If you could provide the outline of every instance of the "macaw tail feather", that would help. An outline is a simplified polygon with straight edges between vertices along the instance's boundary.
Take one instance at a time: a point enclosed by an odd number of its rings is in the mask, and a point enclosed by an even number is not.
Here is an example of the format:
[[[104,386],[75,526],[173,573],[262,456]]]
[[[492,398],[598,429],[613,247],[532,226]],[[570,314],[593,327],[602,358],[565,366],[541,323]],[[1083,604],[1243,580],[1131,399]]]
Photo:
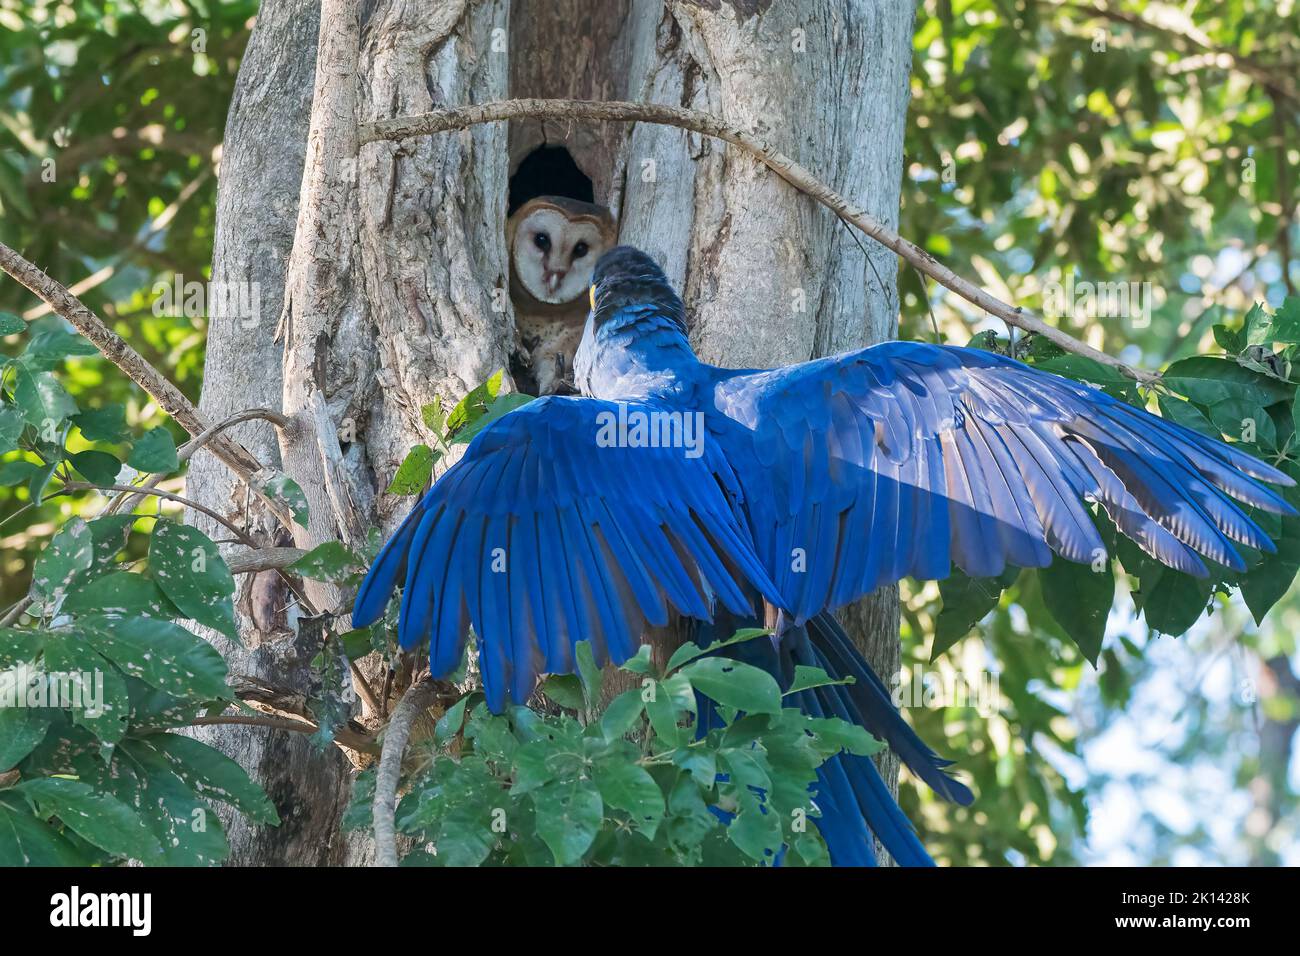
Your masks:
[[[890,745],[909,769],[944,797],[965,805],[973,801],[971,791],[944,772],[950,762],[940,759],[909,727],[892,703],[889,692],[833,617],[823,612],[802,625],[785,631],[778,643],[760,638],[728,647],[723,653],[771,673],[782,687],[788,687],[798,665],[820,668],[833,678],[853,677],[857,683],[812,688],[794,695],[790,701],[812,717],[834,717],[861,726]],[[934,865],[870,758],[842,752],[819,767],[815,802],[821,814],[815,820],[835,866],[872,866],[875,862],[873,834],[901,866]],[[754,626],[754,622],[723,617],[713,624],[699,624],[692,639],[704,646],[728,636],[741,627]],[[710,702],[701,700],[700,733],[707,733],[717,719]]]

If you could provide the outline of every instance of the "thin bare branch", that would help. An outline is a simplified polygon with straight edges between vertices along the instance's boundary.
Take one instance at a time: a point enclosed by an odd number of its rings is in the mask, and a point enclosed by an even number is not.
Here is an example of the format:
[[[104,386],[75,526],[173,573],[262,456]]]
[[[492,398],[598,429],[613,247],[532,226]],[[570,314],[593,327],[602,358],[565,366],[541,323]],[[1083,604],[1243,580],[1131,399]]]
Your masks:
[[[566,100],[518,99],[434,111],[364,124],[360,127],[360,143],[365,144],[462,129],[478,124],[523,118],[655,123],[684,129],[728,142],[764,164],[789,184],[821,203],[843,220],[901,256],[905,261],[970,303],[1024,331],[1038,334],[1069,352],[1089,358],[1145,385],[1159,380],[1158,373],[1130,366],[1050,325],[1027,310],[1006,303],[962,277],[925,250],[902,237],[822,182],[812,172],[755,136],[703,112],[668,105]]]

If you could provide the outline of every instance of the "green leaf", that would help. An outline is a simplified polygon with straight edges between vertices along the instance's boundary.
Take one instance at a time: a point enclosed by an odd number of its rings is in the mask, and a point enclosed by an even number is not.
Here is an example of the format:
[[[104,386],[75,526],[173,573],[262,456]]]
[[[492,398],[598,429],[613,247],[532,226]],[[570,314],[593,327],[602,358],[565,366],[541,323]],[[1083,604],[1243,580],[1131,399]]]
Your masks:
[[[340,542],[330,541],[318,546],[290,565],[287,569],[310,579],[331,582],[341,581],[365,569],[364,563],[360,557]]]
[[[393,478],[387,490],[389,494],[410,496],[420,494],[430,482],[434,466],[440,455],[424,444],[417,444],[408,453]]]
[[[1205,415],[1198,407],[1184,400],[1166,394],[1162,394],[1157,397],[1158,406],[1163,417],[1178,424],[1215,439],[1222,439],[1222,432]]]
[[[1095,666],[1100,653],[1107,620],[1114,598],[1114,579],[1109,560],[1100,557],[1092,564],[1080,564],[1059,559],[1037,571],[1044,603],[1056,621],[1089,661]]]
[[[930,657],[932,662],[970,633],[977,623],[998,606],[1003,590],[1010,585],[1018,574],[1018,569],[1007,569],[1000,578],[971,578],[955,568],[949,577],[939,582],[939,591],[942,601],[942,609],[937,619]]]
[[[84,866],[86,862],[70,841],[33,815],[28,807],[17,795],[0,791],[0,867],[17,867]]]
[[[594,779],[604,804],[628,812],[634,825],[653,840],[666,810],[664,797],[659,787],[647,771],[640,766],[616,758],[599,763],[594,768]]]
[[[230,699],[225,662],[212,646],[173,622],[145,618],[87,619],[86,639],[101,653],[127,674],[176,697],[206,700]]]
[[[70,613],[80,612],[123,617],[139,616],[143,617],[172,618],[179,616],[180,612],[167,598],[155,582],[146,575],[124,571],[115,571],[98,578],[70,592],[63,605],[63,610]]]
[[[40,503],[45,499],[45,491],[59,464],[57,461],[53,461],[32,475],[28,483],[29,494],[33,502]]]
[[[651,673],[653,666],[650,644],[641,644],[635,655],[624,662],[619,668],[630,673],[645,675]]]
[[[67,358],[95,356],[99,354],[97,348],[89,341],[77,333],[68,331],[61,320],[53,319],[33,323],[29,330],[28,344],[22,355],[22,364],[33,370],[48,370],[58,368]]]
[[[1131,400],[1138,397],[1135,382],[1117,370],[1088,358],[1076,355],[1062,355],[1044,361],[1036,362],[1034,367],[1066,377],[1090,383],[1099,386],[1103,391],[1125,400]]]
[[[574,710],[580,711],[584,708],[585,702],[581,680],[575,675],[561,674],[549,675],[539,689],[550,700],[562,707]]]
[[[234,579],[214,543],[197,528],[160,519],[155,524],[149,546],[149,565],[151,574],[164,594],[188,617],[221,633],[233,641],[240,641],[233,607]]]
[[[86,783],[56,777],[21,782],[16,789],[35,803],[40,813],[46,816],[57,816],[62,823],[88,842],[113,855],[147,862],[162,853],[159,843],[137,814],[129,807],[108,794],[98,792]]]
[[[485,413],[490,402],[498,396],[503,381],[504,370],[498,370],[485,382],[476,387],[466,394],[447,417],[446,426],[448,435],[453,436],[459,431],[470,425]]]
[[[0,455],[16,449],[20,438],[25,427],[24,415],[18,407],[3,404],[0,408]]]
[[[34,661],[41,651],[44,641],[44,631],[25,630],[16,628],[0,627],[0,670],[8,669],[17,665]]]
[[[604,739],[612,741],[623,737],[637,726],[645,709],[645,704],[642,698],[642,690],[638,688],[625,691],[614,698],[607,707],[600,720],[600,728]]]
[[[423,423],[434,433],[439,436],[443,435],[446,423],[446,415],[442,407],[441,399],[435,395],[433,401],[421,407],[421,415]]]
[[[714,652],[724,647],[770,635],[772,631],[767,628],[746,628],[738,630],[729,638],[715,642],[707,646],[703,646],[690,642],[684,643],[678,647],[670,658],[665,669],[665,673],[671,673],[681,666],[707,653]]]
[[[1214,404],[1208,408],[1209,417],[1220,432],[1236,440],[1258,445],[1263,448],[1272,449],[1277,447],[1276,426],[1267,412],[1261,407],[1252,403],[1240,401],[1234,399]]]
[[[450,739],[460,732],[464,723],[466,707],[473,694],[468,694],[462,697],[439,718],[435,727],[435,736],[438,741],[445,741]]]
[[[140,746],[150,746],[165,758],[172,770],[184,783],[201,796],[227,803],[241,811],[252,823],[278,825],[280,819],[275,807],[262,788],[252,781],[241,766],[215,749],[197,740],[171,733],[152,736],[142,741]]]
[[[1300,296],[1286,296],[1273,318],[1271,325],[1271,342],[1282,344],[1300,344]]]
[[[463,428],[457,431],[451,439],[451,444],[464,444],[471,441],[488,426],[505,415],[533,401],[532,396],[520,393],[509,393],[493,399],[483,412]]]
[[[721,657],[712,657],[695,661],[678,672],[689,681],[693,688],[716,702],[751,714],[778,713],[782,708],[780,688],[773,677],[757,667]]]
[[[276,471],[263,485],[263,491],[272,499],[281,503],[290,510],[294,521],[301,527],[308,527],[309,507],[305,494],[299,485],[286,475]]]
[[[35,563],[32,582],[33,593],[47,602],[53,603],[58,601],[69,584],[78,573],[90,567],[94,556],[93,539],[90,529],[84,520],[74,517],[57,533]]]
[[[54,376],[48,372],[34,372],[19,363],[14,366],[16,373],[14,385],[14,397],[16,405],[22,410],[26,422],[37,428],[43,435],[52,427],[57,427],[62,420],[77,412],[76,403]]]
[[[1258,374],[1230,360],[1203,356],[1197,356],[1173,363],[1162,376],[1162,384],[1198,404],[1209,406],[1229,400],[1237,400],[1263,407],[1291,396],[1288,384]]]
[[[20,316],[13,313],[0,311],[0,336],[7,336],[19,333],[25,331],[27,327],[26,323]]]
[[[1210,594],[1210,584],[1181,573],[1166,569],[1148,590],[1144,585],[1142,610],[1148,626],[1159,633],[1174,635],[1183,634],[1195,624],[1206,610]]]
[[[44,712],[24,707],[0,707],[0,773],[12,768],[32,751],[44,739],[51,720]]]
[[[579,641],[575,647],[575,654],[578,671],[585,694],[587,708],[594,711],[600,703],[603,674],[595,662],[590,641]]]
[[[783,696],[787,696],[804,690],[826,686],[850,684],[855,683],[855,678],[837,679],[830,676],[827,672],[820,668],[803,665],[796,665],[795,673],[790,686],[785,692]]]
[[[122,467],[121,461],[115,455],[95,450],[89,450],[70,454],[68,459],[76,470],[90,483],[99,486],[113,485]]]
[[[71,420],[80,430],[87,441],[99,441],[117,443],[125,441],[130,433],[127,426],[125,405],[119,404],[110,404],[98,408],[85,411],[73,416]]]
[[[69,685],[69,692],[78,694],[82,705],[69,709],[72,719],[104,741],[115,744],[125,736],[130,708],[130,701],[126,683],[121,674],[111,666],[78,631],[53,631],[48,633],[44,643],[43,660],[46,673],[62,675]]]
[[[0,464],[0,487],[11,487],[28,482],[43,467],[36,463],[23,459],[19,459]]]
[[[578,863],[594,841],[603,819],[603,803],[599,792],[590,780],[574,779],[567,781],[557,781],[535,791],[531,795],[536,813],[536,832],[551,851],[558,865],[565,866]]]
[[[115,762],[118,773],[104,781],[114,795],[129,806],[137,808],[146,825],[158,840],[163,852],[160,862],[168,866],[209,866],[222,862],[230,851],[217,815],[207,803],[198,797],[172,769],[164,757],[143,742],[126,739],[118,748],[129,756],[128,760]]]
[[[685,742],[687,734],[685,729],[678,724],[686,714],[694,714],[696,706],[694,690],[690,681],[679,672],[654,683],[652,696],[645,700],[646,713],[656,736],[668,747],[676,747]]]
[[[132,447],[126,464],[144,473],[170,473],[176,471],[180,464],[175,443],[169,431],[162,426],[146,432]]]
[[[1244,350],[1247,344],[1244,336],[1241,331],[1232,330],[1228,326],[1221,324],[1215,324],[1212,330],[1215,342],[1228,353],[1235,355]]]
[[[884,743],[875,737],[864,728],[837,718],[814,718],[807,721],[807,726],[831,745],[860,756],[870,756],[884,749]]]

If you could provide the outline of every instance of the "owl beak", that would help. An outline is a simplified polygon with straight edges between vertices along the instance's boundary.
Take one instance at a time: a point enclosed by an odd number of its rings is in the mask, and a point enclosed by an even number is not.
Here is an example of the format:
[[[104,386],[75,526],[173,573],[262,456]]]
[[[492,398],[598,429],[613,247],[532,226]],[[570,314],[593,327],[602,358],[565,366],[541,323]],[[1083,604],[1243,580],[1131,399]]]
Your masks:
[[[544,274],[544,282],[550,294],[554,295],[558,290],[560,285],[567,274],[567,270],[547,270]]]

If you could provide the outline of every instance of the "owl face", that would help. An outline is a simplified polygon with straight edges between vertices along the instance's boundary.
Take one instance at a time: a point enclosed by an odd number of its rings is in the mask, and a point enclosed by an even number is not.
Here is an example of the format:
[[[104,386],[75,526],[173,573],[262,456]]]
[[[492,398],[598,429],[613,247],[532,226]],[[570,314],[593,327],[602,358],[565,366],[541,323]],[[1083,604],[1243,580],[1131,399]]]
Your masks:
[[[554,205],[535,200],[519,212],[510,252],[517,277],[525,289],[538,301],[550,304],[560,304],[586,297],[596,261],[612,243],[608,228],[595,217],[589,215],[575,216]]]

